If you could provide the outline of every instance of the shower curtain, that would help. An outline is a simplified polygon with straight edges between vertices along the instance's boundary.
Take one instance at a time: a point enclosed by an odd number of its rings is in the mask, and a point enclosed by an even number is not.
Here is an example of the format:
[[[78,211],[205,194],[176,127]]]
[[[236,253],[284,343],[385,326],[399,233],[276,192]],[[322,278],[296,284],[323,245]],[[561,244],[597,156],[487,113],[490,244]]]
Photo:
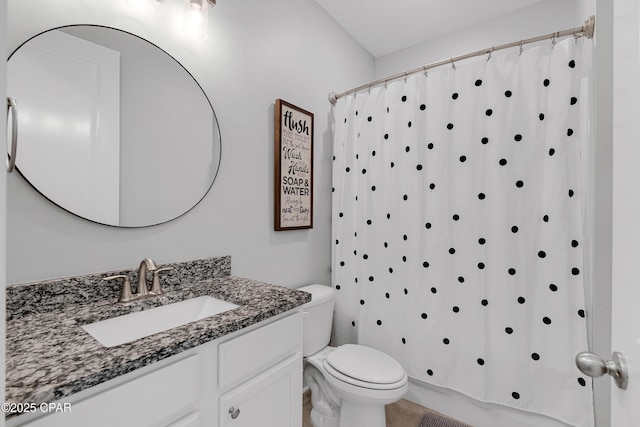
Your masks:
[[[584,286],[588,240],[587,221],[590,188],[587,177],[589,160],[588,95],[592,41],[572,38],[550,45],[510,50],[434,69],[339,99],[334,110],[333,214],[332,284],[337,291],[334,343],[356,342],[378,348],[396,358],[413,378],[463,393],[479,400],[543,414],[576,426],[593,426],[592,381],[580,373],[574,365],[575,354],[588,348]]]

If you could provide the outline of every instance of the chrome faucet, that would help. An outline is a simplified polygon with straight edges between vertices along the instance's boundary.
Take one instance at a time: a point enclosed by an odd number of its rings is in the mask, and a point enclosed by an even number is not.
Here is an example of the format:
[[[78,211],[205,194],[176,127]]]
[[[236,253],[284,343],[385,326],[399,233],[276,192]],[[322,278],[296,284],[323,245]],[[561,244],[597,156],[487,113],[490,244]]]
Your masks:
[[[155,263],[151,258],[146,258],[141,261],[138,272],[137,292],[134,294],[131,289],[130,279],[128,275],[116,275],[103,278],[104,281],[109,281],[121,278],[124,280],[120,296],[118,302],[128,302],[156,295],[162,295],[163,293],[160,283],[158,273],[164,271],[171,270],[171,267],[158,268]],[[150,291],[147,285],[146,274],[148,271],[153,273],[151,290]]]
[[[150,295],[149,290],[147,286],[146,276],[146,272],[149,271],[153,272],[158,269],[155,263],[151,258],[146,258],[141,261],[138,272],[137,293],[137,297],[142,298],[146,297]]]

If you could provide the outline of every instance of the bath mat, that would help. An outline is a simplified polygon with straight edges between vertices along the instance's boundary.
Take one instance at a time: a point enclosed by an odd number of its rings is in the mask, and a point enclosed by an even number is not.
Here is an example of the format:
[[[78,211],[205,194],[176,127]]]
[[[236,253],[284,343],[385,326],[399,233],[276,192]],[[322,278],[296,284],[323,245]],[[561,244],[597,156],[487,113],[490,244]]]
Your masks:
[[[418,427],[472,427],[471,425],[449,418],[444,416],[437,413],[433,413],[429,412],[424,415],[419,423]]]

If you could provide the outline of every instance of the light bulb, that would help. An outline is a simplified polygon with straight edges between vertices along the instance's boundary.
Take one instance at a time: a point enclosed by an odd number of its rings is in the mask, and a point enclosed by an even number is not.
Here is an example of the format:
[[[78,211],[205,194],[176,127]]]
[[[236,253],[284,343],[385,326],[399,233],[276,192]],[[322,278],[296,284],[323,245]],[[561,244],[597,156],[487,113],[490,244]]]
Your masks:
[[[190,37],[197,40],[205,40],[208,36],[207,32],[208,28],[208,14],[210,7],[210,3],[206,0],[186,0],[185,4],[184,19],[184,32]]]

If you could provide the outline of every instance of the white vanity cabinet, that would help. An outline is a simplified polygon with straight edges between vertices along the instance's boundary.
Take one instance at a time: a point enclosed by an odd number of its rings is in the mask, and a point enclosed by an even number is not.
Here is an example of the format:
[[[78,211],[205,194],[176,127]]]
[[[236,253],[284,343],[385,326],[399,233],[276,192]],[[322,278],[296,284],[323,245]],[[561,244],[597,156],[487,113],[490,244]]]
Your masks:
[[[38,427],[115,427],[209,427],[213,426],[228,427],[260,426],[265,427],[302,427],[302,314],[299,308],[286,313],[189,350],[73,395],[59,401],[71,404],[70,412],[25,414],[8,420],[7,427],[19,426]]]

